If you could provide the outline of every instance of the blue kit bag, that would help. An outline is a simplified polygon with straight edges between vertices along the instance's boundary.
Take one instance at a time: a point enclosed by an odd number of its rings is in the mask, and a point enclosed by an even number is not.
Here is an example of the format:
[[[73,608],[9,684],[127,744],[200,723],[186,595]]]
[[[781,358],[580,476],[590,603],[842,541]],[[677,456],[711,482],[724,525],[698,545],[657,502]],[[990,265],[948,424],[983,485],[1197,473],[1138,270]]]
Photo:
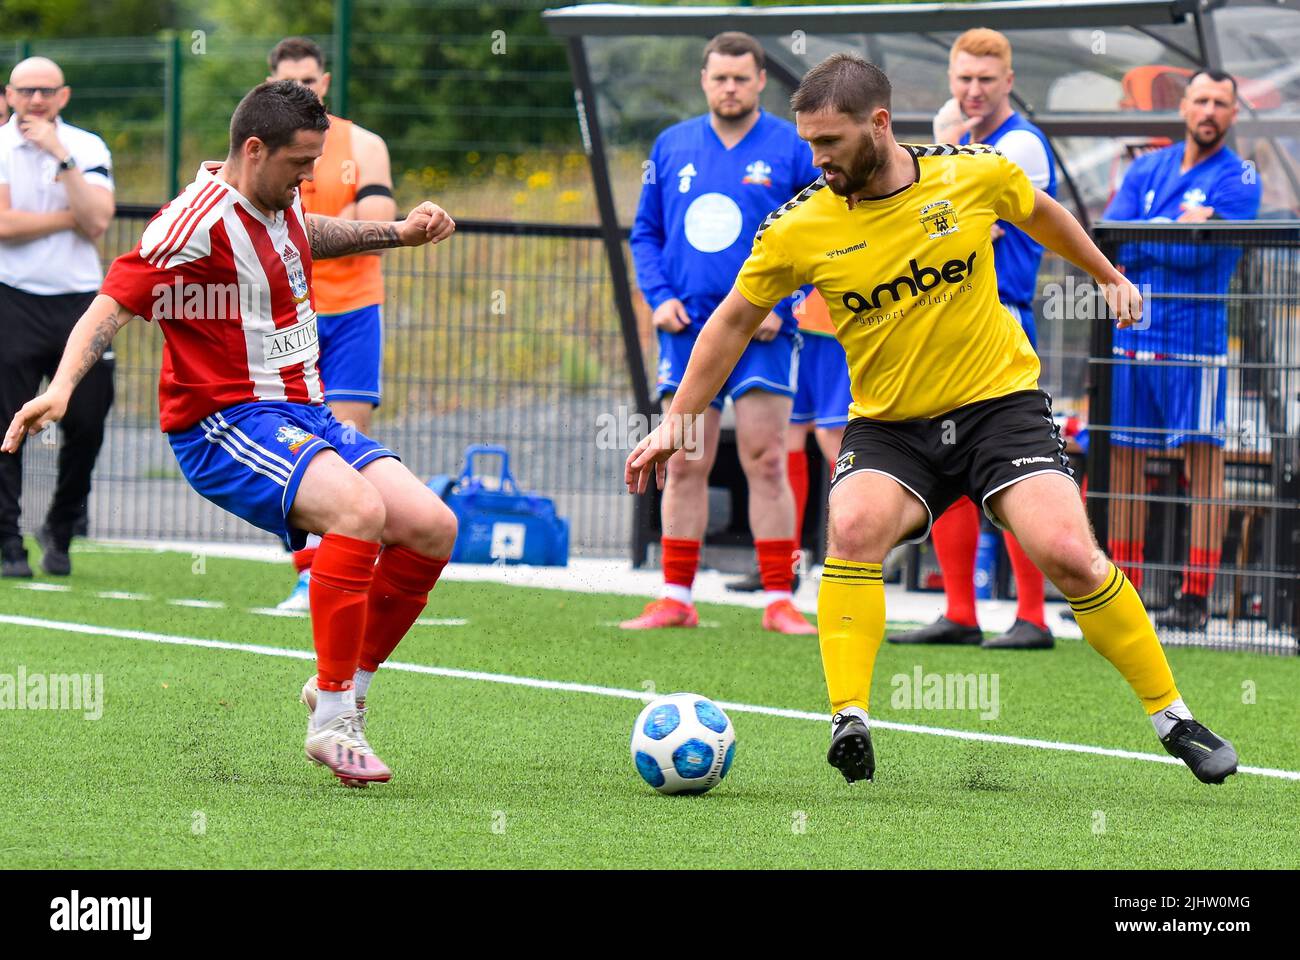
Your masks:
[[[521,492],[510,470],[508,451],[503,446],[474,444],[466,448],[464,465],[459,476],[437,475],[427,484],[455,513],[460,527],[450,561],[455,563],[518,564],[545,566],[568,566],[569,520],[557,516],[553,500],[533,493]],[[500,458],[499,472],[489,474],[476,471],[476,459],[495,456]]]

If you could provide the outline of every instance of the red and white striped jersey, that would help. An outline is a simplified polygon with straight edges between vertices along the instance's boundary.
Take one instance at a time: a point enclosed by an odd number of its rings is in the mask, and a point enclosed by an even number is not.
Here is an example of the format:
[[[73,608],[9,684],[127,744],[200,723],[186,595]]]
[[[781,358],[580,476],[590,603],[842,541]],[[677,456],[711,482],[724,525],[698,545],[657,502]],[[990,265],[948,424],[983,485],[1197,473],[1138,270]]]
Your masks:
[[[159,390],[161,428],[165,433],[182,430],[231,405],[260,400],[323,404],[323,387],[319,373],[316,312],[311,291],[312,261],[301,202],[296,195],[292,208],[268,218],[219,175],[220,163],[208,162],[201,166],[193,183],[149,222],[136,248],[114,260],[100,290],[139,316],[159,322],[165,338]]]

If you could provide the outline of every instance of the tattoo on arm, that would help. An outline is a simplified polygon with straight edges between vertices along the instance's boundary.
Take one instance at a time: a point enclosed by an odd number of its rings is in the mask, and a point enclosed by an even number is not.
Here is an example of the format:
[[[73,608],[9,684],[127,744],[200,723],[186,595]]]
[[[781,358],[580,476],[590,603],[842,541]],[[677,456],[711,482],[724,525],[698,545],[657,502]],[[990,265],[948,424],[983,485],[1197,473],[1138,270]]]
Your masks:
[[[309,214],[306,219],[310,250],[314,259],[325,259],[369,251],[403,246],[399,236],[397,222],[353,221],[313,214]]]
[[[91,340],[82,353],[80,363],[74,374],[73,385],[79,383],[85,375],[100,359],[111,343],[124,321],[119,320],[120,307],[116,307],[96,324]]]

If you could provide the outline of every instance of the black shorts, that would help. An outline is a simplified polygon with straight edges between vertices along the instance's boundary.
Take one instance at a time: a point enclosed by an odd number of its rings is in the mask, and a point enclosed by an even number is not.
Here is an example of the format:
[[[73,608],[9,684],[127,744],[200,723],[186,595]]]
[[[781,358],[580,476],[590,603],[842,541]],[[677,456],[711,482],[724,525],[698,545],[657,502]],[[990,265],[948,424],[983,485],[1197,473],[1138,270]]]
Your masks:
[[[929,525],[963,495],[981,505],[993,523],[1002,524],[990,511],[987,498],[1026,477],[1055,472],[1075,479],[1052,413],[1050,397],[1041,390],[1019,392],[963,406],[937,418],[893,422],[858,418],[849,420],[831,482],[832,489],[847,477],[866,470],[891,477],[920,499],[929,514],[928,526],[906,542],[922,542],[929,533]]]

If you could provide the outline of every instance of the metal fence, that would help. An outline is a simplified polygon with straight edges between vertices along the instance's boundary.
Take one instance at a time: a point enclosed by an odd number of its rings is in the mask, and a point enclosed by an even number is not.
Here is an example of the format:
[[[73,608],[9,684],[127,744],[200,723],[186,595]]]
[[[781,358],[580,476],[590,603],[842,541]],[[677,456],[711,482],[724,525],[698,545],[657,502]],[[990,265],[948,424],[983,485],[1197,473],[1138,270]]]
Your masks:
[[[505,0],[487,12],[466,0],[334,0],[332,17],[310,17],[311,36],[323,49],[332,79],[326,102],[331,112],[353,120],[385,138],[391,159],[394,190],[400,204],[409,206],[432,195],[463,217],[590,224],[596,214],[573,108],[573,95],[561,41],[542,34],[538,17],[545,0]],[[277,41],[303,28],[296,10],[263,9],[251,14],[235,6],[193,23],[190,17],[163,10],[159,16],[174,28],[153,35],[63,38],[0,37],[0,68],[6,77],[12,65],[30,55],[48,56],[60,64],[73,93],[62,117],[103,137],[112,151],[117,200],[140,204],[177,193],[202,161],[225,156],[230,115],[243,95],[268,75],[267,55]]]
[[[386,290],[383,401],[372,429],[421,478],[458,471],[464,447],[472,443],[501,443],[511,451],[513,469],[522,487],[554,497],[560,514],[570,518],[572,551],[600,555],[627,554],[633,501],[622,489],[622,467],[629,435],[636,436],[624,346],[597,228],[515,223],[459,222],[455,238],[435,248],[405,248],[384,253]],[[90,536],[105,538],[274,542],[272,538],[198,497],[181,477],[157,418],[157,382],[163,338],[151,323],[136,320],[115,340],[117,397],[96,471],[89,507]],[[22,527],[33,533],[41,523],[53,489],[57,449],[54,430],[26,446]],[[134,245],[152,209],[121,209],[104,243],[105,262]]]
[[[1100,246],[1144,290],[1149,308],[1141,330],[1119,333],[1107,322],[1095,322],[1089,360],[1091,441],[1088,468],[1088,502],[1094,527],[1116,562],[1127,567],[1151,609],[1169,608],[1178,593],[1202,596],[1211,618],[1205,631],[1160,627],[1163,642],[1295,651],[1300,622],[1297,587],[1300,576],[1300,224],[1291,223],[1101,224],[1095,232]]]

